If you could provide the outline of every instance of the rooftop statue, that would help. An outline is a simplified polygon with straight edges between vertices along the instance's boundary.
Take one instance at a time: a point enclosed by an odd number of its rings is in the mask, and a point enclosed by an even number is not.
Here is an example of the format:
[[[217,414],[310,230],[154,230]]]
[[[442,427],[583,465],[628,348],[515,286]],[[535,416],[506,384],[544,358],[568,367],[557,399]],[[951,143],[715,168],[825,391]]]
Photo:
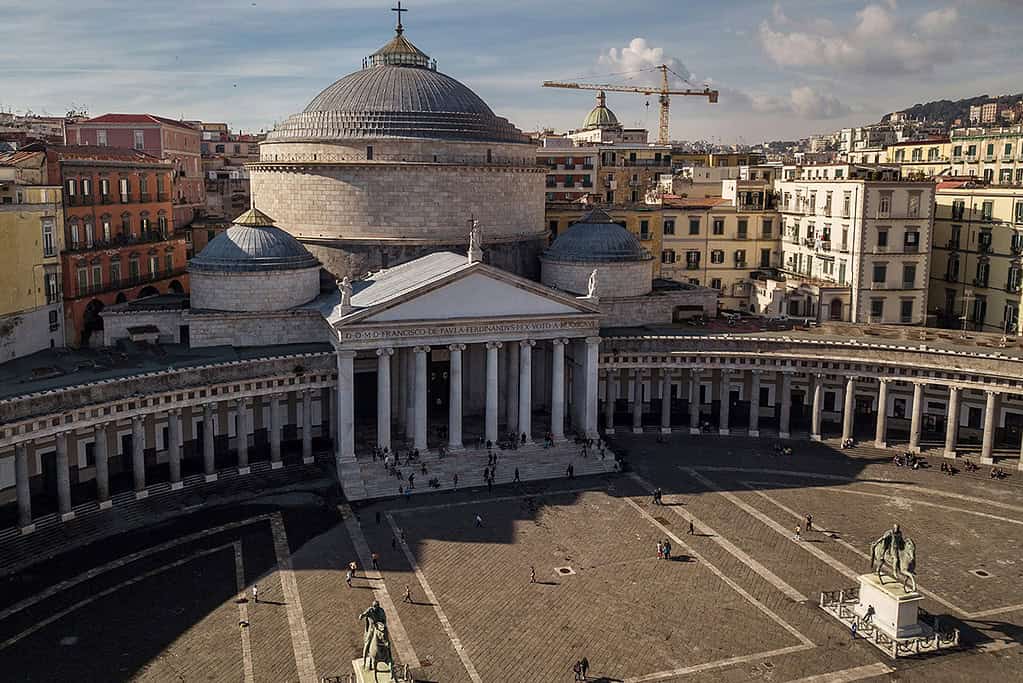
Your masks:
[[[340,305],[342,309],[346,309],[351,308],[352,304],[351,303],[353,288],[349,277],[345,276],[342,280],[335,281],[340,293]]]

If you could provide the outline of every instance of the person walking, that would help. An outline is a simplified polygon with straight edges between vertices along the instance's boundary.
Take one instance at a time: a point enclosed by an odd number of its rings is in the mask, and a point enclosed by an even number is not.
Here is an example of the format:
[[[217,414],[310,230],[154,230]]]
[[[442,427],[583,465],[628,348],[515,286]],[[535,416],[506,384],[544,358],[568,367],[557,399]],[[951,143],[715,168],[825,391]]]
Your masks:
[[[458,475],[456,472],[453,476],[453,480],[454,490],[456,490],[457,492],[458,482]]]
[[[530,570],[530,581],[529,581],[531,584],[536,583],[536,574],[535,567],[531,565]]]
[[[476,512],[474,520],[474,526],[478,528],[483,526],[483,520],[480,514]]]
[[[694,524],[692,520],[692,519],[689,520],[688,529],[688,534],[690,535],[694,535]]]
[[[812,531],[813,519],[812,514],[805,514],[805,529],[808,533]]]
[[[671,545],[669,540],[666,538],[663,544],[663,549],[664,559],[669,560],[671,559]]]
[[[371,555],[372,565],[374,570],[379,570],[379,557],[378,553],[374,552]]]
[[[488,493],[492,492],[493,481],[493,477],[492,476],[486,479],[486,481],[488,489]]]
[[[663,559],[664,555],[663,545],[661,541],[658,541],[656,545],[657,559]]]
[[[581,661],[577,660],[574,664],[572,669],[574,674],[574,681],[582,681],[582,668]]]
[[[795,527],[794,536],[794,540],[798,541],[802,541],[801,532],[801,527],[802,526],[798,525]]]
[[[567,477],[570,479],[574,478],[574,466],[570,463],[566,469]]]
[[[588,676],[589,664],[588,660],[585,656],[581,659],[580,663],[582,678],[583,681],[588,681]]]
[[[410,490],[414,488],[414,482],[415,474],[413,471],[408,477],[408,490]]]
[[[259,589],[258,584],[253,584],[252,589],[253,603],[259,603]]]
[[[516,467],[514,471],[514,478],[513,483],[521,483],[520,478],[519,469]]]
[[[353,572],[350,566],[346,571],[346,577],[345,581],[348,587],[352,589]]]
[[[410,589],[410,586],[406,583],[403,598],[403,603],[407,603],[414,604],[414,603]]]

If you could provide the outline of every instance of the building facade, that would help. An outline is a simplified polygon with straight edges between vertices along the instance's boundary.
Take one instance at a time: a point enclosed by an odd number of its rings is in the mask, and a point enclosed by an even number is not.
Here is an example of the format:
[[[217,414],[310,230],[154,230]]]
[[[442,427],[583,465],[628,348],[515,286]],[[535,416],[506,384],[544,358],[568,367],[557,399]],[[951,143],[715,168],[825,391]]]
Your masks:
[[[901,142],[889,146],[886,150],[884,162],[899,165],[903,178],[931,178],[947,175],[952,172],[951,155],[952,146],[949,137],[926,140]]]
[[[1017,126],[995,129],[963,129],[953,131],[951,138],[951,176],[975,177],[989,184],[1008,185],[1023,185],[1023,126]]]
[[[940,326],[995,332],[1013,335],[1020,331],[1021,276],[1023,266],[1023,188],[985,185],[963,181],[948,181],[939,184],[936,196],[933,254],[933,265],[930,272],[930,308]]]
[[[195,122],[200,127],[202,136],[200,146],[205,187],[205,215],[229,219],[240,214],[251,206],[250,178],[245,164],[259,160],[259,143],[266,139],[264,134],[257,135],[232,132],[226,123]]]
[[[69,144],[118,147],[137,150],[171,163],[173,174],[173,185],[169,192],[173,203],[172,227],[176,230],[190,223],[196,215],[205,208],[205,184],[201,156],[201,131],[191,124],[149,114],[107,114],[68,125],[67,135]]]
[[[537,149],[537,164],[548,169],[545,186],[547,202],[567,202],[578,201],[595,192],[599,151],[596,147],[574,146],[571,140],[565,138],[547,137],[542,141],[543,146]]]

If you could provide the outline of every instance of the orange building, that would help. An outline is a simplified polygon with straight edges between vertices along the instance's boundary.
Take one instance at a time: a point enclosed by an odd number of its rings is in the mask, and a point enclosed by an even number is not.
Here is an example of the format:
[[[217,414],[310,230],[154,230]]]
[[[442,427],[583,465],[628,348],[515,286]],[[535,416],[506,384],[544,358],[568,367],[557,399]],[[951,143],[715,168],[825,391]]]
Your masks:
[[[91,341],[102,342],[100,334],[93,341],[93,333],[102,329],[102,319],[99,314],[107,305],[159,294],[188,292],[185,237],[172,231],[173,205],[172,201],[173,165],[138,150],[91,146],[47,146],[47,176],[55,185],[58,178],[64,190],[65,224],[65,247],[61,260],[64,300],[66,340],[70,347],[89,346]]]

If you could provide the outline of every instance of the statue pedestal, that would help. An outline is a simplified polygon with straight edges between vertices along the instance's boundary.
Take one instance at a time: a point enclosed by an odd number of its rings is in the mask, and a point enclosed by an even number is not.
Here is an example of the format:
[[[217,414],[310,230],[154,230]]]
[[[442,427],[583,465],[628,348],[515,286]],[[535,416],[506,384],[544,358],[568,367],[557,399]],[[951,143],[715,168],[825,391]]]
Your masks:
[[[375,676],[373,671],[363,667],[363,659],[359,658],[352,661],[356,683],[389,683],[397,678],[392,678],[391,669],[390,665],[383,662],[377,662]]]
[[[918,607],[924,596],[915,591],[906,591],[901,582],[885,575],[886,582],[882,584],[876,573],[860,575],[859,602],[852,610],[861,619],[865,616],[869,607],[873,607],[872,624],[883,633],[893,639],[911,638],[927,634],[930,629],[918,621]]]

